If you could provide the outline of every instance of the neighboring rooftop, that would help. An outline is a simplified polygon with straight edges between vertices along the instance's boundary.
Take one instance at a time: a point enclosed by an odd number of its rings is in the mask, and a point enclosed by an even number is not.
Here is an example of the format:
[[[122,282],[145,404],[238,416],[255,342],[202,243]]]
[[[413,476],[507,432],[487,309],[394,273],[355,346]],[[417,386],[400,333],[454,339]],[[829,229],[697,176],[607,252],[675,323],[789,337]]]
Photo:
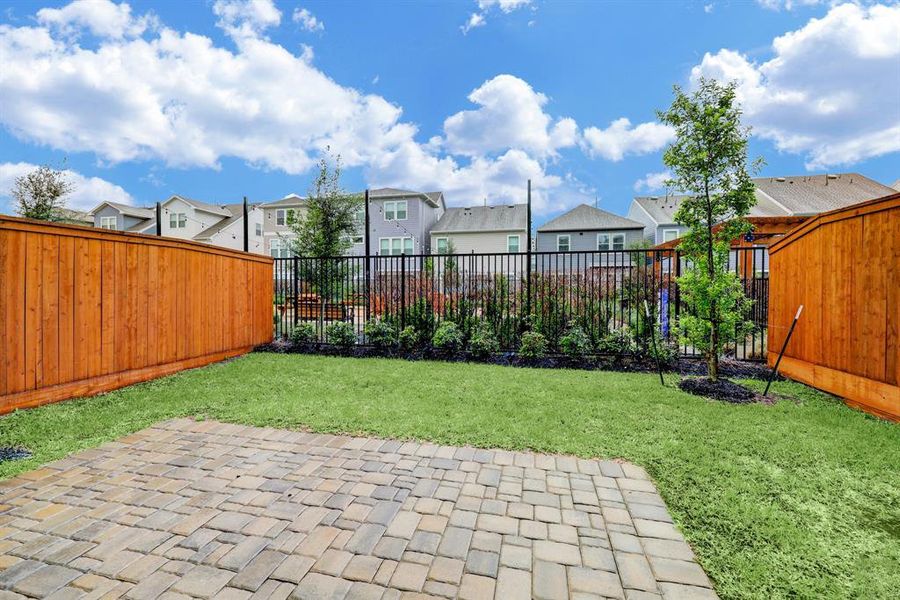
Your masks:
[[[427,192],[421,192],[388,187],[368,190],[370,199],[380,199],[401,197],[419,197],[435,207],[440,206],[443,202],[443,193],[439,191]]]
[[[843,173],[781,177],[754,178],[757,202],[750,212],[750,216],[808,216],[841,208],[890,194],[897,191],[857,173]],[[676,210],[684,195],[634,197],[634,201],[659,225],[673,224]]]
[[[93,215],[104,206],[108,205],[115,208],[125,215],[143,219],[149,219],[154,217],[155,213],[153,209],[133,206],[109,201],[104,201],[88,213],[89,215]]]
[[[431,230],[431,234],[440,233],[486,232],[493,231],[525,231],[527,227],[527,206],[523,204],[510,205],[483,206],[448,208]]]
[[[644,224],[585,204],[581,204],[571,210],[548,222],[536,230],[540,232],[583,230],[639,229],[644,229]]]
[[[291,207],[300,206],[306,199],[292,192],[281,199],[262,204],[266,208]]]

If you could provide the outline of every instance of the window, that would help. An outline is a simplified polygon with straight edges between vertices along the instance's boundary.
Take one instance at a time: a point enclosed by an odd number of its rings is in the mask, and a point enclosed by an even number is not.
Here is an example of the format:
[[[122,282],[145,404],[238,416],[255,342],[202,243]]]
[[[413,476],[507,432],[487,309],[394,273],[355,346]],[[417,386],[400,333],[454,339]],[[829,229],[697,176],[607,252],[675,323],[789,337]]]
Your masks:
[[[354,219],[356,223],[360,224],[364,224],[365,220],[365,206],[361,205],[355,209],[354,214]]]
[[[187,217],[185,213],[170,213],[170,228],[176,229],[177,228],[186,228]]]
[[[436,245],[438,254],[448,254],[448,238],[444,237],[436,238]]]
[[[518,253],[520,249],[520,235],[507,235],[507,253]]]
[[[408,255],[413,253],[413,241],[411,237],[401,238],[400,236],[395,238],[380,238],[380,254],[384,256],[389,255],[397,255],[406,254]]]
[[[111,230],[117,230],[117,216],[104,216],[100,218],[100,228]]]
[[[358,235],[358,234],[352,236],[351,240],[354,245],[364,244],[364,236],[362,235]]]
[[[257,236],[261,236],[262,234],[262,224],[260,223],[256,223],[255,226],[255,235]]]
[[[664,229],[663,232],[663,242],[668,242],[679,238],[679,230],[675,229]]]
[[[568,252],[570,249],[570,235],[557,235],[557,251],[562,252]]]
[[[389,201],[384,203],[384,215],[386,221],[401,220],[407,220],[407,209],[408,207],[406,199],[401,201]]]
[[[283,209],[277,209],[276,212],[276,225],[282,226],[285,225],[285,219],[286,211]]]
[[[597,235],[597,249],[602,251],[607,250],[625,250],[625,233],[606,234],[602,233]]]
[[[274,258],[290,258],[291,256],[289,245],[286,241],[279,238],[271,239],[270,246],[270,255]]]

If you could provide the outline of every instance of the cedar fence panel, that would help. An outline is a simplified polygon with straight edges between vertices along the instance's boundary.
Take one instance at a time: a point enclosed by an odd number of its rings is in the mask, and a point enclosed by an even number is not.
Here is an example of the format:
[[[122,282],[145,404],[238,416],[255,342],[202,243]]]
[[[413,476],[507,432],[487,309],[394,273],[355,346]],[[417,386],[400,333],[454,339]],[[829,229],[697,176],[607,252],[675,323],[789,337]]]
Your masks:
[[[242,354],[272,338],[272,258],[180,240],[0,216],[0,415],[17,409],[98,393]]]
[[[900,272],[900,194],[894,194],[815,217],[770,247],[769,364],[773,365],[798,306],[803,303],[804,309],[779,370],[786,375],[842,397],[849,404],[886,418],[900,421]]]

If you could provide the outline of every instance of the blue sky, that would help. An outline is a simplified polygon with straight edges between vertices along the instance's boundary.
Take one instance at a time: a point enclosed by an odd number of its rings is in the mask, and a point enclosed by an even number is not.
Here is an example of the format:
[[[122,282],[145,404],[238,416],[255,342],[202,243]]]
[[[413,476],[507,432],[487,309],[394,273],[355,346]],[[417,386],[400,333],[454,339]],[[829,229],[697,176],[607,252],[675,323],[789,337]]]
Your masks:
[[[456,2],[389,2],[233,0],[166,2],[84,0],[73,2],[11,2],[0,17],[0,212],[13,212],[5,192],[15,176],[37,164],[67,165],[77,189],[71,204],[86,209],[108,199],[146,205],[176,193],[216,203],[234,202],[244,195],[258,202],[308,190],[314,163],[326,146],[344,157],[346,188],[387,185],[419,189],[443,189],[450,205],[524,201],[525,179],[534,178],[537,223],[582,201],[624,214],[633,195],[662,192],[662,151],[672,134],[655,120],[655,111],[669,105],[673,83],[689,88],[699,75],[737,80],[748,123],[754,127],[750,153],[766,158],[763,175],[856,171],[887,184],[900,178],[900,7],[895,3],[844,4],[806,0],[623,2],[574,2],[531,0],[463,0]]]

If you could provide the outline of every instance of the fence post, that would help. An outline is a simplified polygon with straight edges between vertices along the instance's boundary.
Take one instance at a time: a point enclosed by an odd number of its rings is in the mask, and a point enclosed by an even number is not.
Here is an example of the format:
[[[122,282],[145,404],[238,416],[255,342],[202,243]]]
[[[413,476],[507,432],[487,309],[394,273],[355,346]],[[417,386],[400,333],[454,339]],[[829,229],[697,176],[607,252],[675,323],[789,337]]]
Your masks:
[[[293,324],[296,328],[298,321],[299,298],[298,300],[299,290],[298,280],[299,276],[298,263],[298,259],[296,255],[292,259],[292,276],[293,298]]]
[[[249,227],[248,216],[249,212],[248,207],[248,201],[246,196],[244,196],[243,199],[243,249],[245,252],[249,252]]]
[[[401,330],[405,328],[406,302],[406,253],[401,254],[401,296],[400,300],[401,308]]]
[[[156,206],[156,236],[162,236],[162,216],[161,203],[157,201]]]
[[[529,318],[531,313],[531,290],[532,284],[531,280],[532,268],[532,204],[531,181],[529,178],[527,181],[527,226],[526,259],[526,318]]]
[[[369,190],[366,188],[364,196],[364,243],[365,247],[364,280],[364,288],[366,307],[366,323],[371,317],[370,284],[370,239],[369,230],[370,226],[369,203]]]

